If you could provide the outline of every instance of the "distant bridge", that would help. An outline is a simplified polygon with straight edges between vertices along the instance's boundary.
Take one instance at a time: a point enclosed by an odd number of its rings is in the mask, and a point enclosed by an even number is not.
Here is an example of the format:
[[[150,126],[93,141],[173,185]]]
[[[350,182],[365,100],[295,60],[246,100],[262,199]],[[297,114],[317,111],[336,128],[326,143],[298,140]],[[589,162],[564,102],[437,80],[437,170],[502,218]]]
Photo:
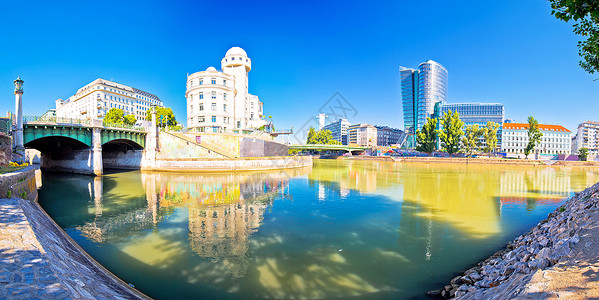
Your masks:
[[[337,145],[308,144],[304,145],[290,145],[289,148],[290,150],[309,151],[328,151],[335,152],[333,151],[350,153],[354,154],[358,154],[366,150],[369,147],[359,146]]]
[[[124,124],[103,124],[102,120],[92,120],[51,117],[23,117],[23,144],[26,148],[40,150],[42,157],[42,167],[79,173],[101,175],[104,167],[121,167],[135,168],[140,166],[146,142],[147,133],[144,127],[129,126]]]

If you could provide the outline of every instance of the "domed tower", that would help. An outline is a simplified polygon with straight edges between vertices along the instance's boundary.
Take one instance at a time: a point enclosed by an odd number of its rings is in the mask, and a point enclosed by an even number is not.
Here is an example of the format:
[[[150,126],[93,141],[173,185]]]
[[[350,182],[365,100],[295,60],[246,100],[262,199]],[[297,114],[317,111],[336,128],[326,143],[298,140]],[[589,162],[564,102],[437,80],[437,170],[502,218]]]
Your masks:
[[[223,72],[235,76],[235,88],[236,92],[235,96],[234,117],[234,128],[244,128],[247,126],[247,122],[248,98],[248,74],[251,69],[251,59],[249,59],[245,50],[239,47],[232,47],[226,52],[225,56],[221,61],[221,65]]]

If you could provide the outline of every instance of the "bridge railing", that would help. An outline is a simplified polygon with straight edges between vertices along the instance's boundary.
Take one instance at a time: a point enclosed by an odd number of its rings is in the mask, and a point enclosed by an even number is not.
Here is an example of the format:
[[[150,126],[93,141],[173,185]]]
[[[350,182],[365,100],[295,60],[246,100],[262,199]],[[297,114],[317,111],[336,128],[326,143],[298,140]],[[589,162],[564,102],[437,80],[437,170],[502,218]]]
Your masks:
[[[131,130],[144,131],[146,130],[145,127],[141,126],[132,125],[121,123],[115,123],[105,122],[103,123],[104,127],[111,128],[127,129]]]
[[[52,116],[23,116],[23,124],[56,124],[79,125],[92,125],[92,120],[88,119],[83,119],[71,118]]]

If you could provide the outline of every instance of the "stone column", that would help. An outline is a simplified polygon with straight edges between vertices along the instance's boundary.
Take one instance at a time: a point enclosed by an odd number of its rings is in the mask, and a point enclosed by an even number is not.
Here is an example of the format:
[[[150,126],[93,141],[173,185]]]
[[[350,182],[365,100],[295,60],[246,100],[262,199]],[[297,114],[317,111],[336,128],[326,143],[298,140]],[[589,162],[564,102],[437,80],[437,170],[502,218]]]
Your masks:
[[[94,126],[92,134],[92,166],[93,174],[99,176],[103,174],[102,150],[101,143],[101,128]]]
[[[22,88],[15,88],[14,95],[15,93],[15,109],[16,113],[15,128],[13,132],[13,136],[15,148],[15,152],[20,155],[21,162],[23,162],[24,158],[25,151],[23,137],[23,121],[22,100],[22,96],[23,92]]]
[[[156,153],[159,151],[158,134],[156,110],[155,106],[152,109],[152,122],[150,126],[147,130],[146,144],[145,155],[146,165],[152,168],[156,168]]]

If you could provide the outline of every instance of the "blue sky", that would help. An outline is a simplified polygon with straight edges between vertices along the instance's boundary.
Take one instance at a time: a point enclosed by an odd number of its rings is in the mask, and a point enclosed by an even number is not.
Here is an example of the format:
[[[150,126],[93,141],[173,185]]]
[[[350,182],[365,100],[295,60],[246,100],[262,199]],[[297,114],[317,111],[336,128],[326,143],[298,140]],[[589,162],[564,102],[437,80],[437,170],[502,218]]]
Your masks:
[[[594,81],[599,75],[588,75],[578,65],[577,38],[570,25],[551,17],[549,2],[540,0],[470,1],[247,1],[106,1],[4,1],[0,6],[0,111],[13,110],[12,81],[18,76],[25,80],[24,111],[26,115],[38,115],[54,107],[54,100],[71,96],[77,89],[99,77],[135,87],[155,94],[174,110],[178,121],[186,120],[185,95],[186,75],[213,66],[220,68],[220,60],[231,46],[241,46],[253,61],[248,88],[264,102],[265,114],[273,116],[277,128],[300,128],[337,91],[358,111],[351,123],[365,122],[403,128],[398,66],[414,67],[428,59],[437,60],[449,70],[449,102],[504,102],[507,117],[522,122],[531,114],[542,123],[561,124],[573,131],[584,120],[599,120],[599,81]]]

